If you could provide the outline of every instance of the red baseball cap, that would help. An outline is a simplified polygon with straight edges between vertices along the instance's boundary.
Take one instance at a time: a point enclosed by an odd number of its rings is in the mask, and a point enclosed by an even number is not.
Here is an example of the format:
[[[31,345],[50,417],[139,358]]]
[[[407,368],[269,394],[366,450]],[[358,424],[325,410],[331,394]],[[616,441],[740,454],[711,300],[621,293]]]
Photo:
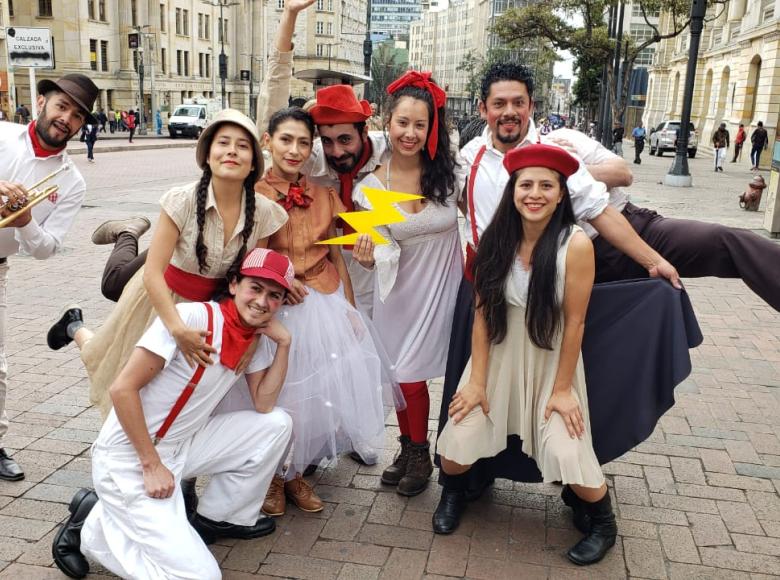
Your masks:
[[[295,276],[293,266],[289,258],[275,251],[263,248],[254,248],[245,257],[242,263],[240,271],[242,275],[247,276],[271,280],[290,290]]]
[[[311,108],[310,113],[316,125],[332,125],[346,123],[357,123],[366,121],[372,115],[370,104],[365,100],[358,100],[351,86],[347,85],[333,85],[319,90],[316,95],[316,104]]]
[[[576,172],[579,167],[579,161],[561,147],[542,144],[531,144],[510,150],[504,157],[503,164],[507,172],[511,174],[520,169],[528,167],[544,167],[557,171],[567,178]]]

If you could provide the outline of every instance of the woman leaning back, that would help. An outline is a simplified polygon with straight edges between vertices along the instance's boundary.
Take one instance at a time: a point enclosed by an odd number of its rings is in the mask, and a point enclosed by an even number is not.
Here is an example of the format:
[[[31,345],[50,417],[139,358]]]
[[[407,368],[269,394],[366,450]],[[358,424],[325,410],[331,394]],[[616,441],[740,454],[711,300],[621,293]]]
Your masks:
[[[598,562],[615,543],[617,528],[605,480],[593,448],[581,351],[585,316],[594,278],[595,264],[592,242],[576,224],[565,179],[576,171],[579,162],[561,148],[538,144],[511,150],[503,160],[510,177],[494,218],[486,230],[475,261],[476,312],[472,337],[472,355],[449,409],[449,419],[436,443],[449,488],[465,491],[468,470],[478,459],[494,456],[506,448],[508,435],[520,435],[523,452],[535,461],[545,482],[560,481],[575,493],[574,509],[590,516],[589,532],[566,554],[571,561],[582,566]]]
[[[196,161],[202,172],[199,182],[170,189],[160,200],[162,210],[153,236],[145,266],[133,276],[107,320],[95,334],[77,342],[90,380],[90,401],[99,407],[104,418],[108,414],[111,404],[107,389],[125,363],[140,337],[156,316],[161,318],[190,364],[208,365],[212,362],[209,355],[215,350],[205,342],[207,331],[186,327],[174,305],[183,301],[204,301],[210,299],[218,284],[232,265],[240,264],[248,248],[267,246],[267,238],[285,224],[288,216],[281,207],[254,192],[254,185],[263,172],[263,160],[256,127],[250,119],[238,111],[228,109],[218,113],[201,135],[196,148]],[[79,307],[68,307],[60,320],[49,332],[48,341],[51,348],[61,348],[71,341],[83,318]]]

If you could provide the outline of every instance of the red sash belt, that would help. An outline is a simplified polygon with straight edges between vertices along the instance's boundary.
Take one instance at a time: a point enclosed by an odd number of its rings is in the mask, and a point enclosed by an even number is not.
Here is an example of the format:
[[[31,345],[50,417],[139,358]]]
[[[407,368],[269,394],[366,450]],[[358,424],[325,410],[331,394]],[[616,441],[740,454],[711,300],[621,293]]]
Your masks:
[[[470,283],[474,284],[474,274],[473,270],[474,266],[474,261],[476,257],[476,252],[469,243],[466,246],[466,260],[464,272],[464,276]]]
[[[189,301],[198,302],[202,302],[210,300],[217,288],[219,282],[219,278],[209,278],[187,272],[169,264],[164,273],[165,280],[169,288],[177,294]]]

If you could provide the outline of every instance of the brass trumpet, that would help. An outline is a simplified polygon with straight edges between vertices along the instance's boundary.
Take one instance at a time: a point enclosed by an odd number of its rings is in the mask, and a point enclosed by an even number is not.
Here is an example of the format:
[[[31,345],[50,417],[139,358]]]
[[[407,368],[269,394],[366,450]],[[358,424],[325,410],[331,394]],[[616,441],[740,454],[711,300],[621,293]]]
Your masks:
[[[58,192],[59,186],[55,184],[41,189],[39,189],[43,184],[52,179],[58,174],[71,168],[72,162],[67,161],[59,168],[34,184],[28,190],[29,195],[23,203],[17,204],[16,203],[10,204],[7,199],[0,200],[0,211],[7,209],[12,212],[8,215],[0,219],[0,228],[5,227],[12,222],[24,212],[46,199],[52,194]]]

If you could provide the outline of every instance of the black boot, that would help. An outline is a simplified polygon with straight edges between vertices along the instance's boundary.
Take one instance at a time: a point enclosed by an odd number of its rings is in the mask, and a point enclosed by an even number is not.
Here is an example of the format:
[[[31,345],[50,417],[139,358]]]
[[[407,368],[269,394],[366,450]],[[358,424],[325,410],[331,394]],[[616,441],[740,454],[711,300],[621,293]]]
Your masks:
[[[591,522],[591,531],[573,547],[567,553],[569,560],[578,565],[587,565],[595,563],[601,560],[609,549],[615,544],[617,533],[617,527],[609,493],[606,493],[602,499],[593,503],[584,503]]]
[[[397,485],[406,474],[411,448],[411,441],[409,436],[401,435],[398,439],[401,445],[401,447],[393,463],[383,471],[381,478],[381,482],[390,485]]]
[[[573,523],[577,530],[584,534],[588,534],[591,528],[590,519],[586,507],[587,504],[580,499],[568,485],[564,485],[561,494],[561,498],[565,505],[571,508],[573,513],[572,518]]]
[[[409,496],[413,496],[417,495],[426,489],[431,475],[433,471],[433,466],[429,451],[429,444],[427,441],[423,443],[410,442],[410,448],[408,461],[405,474],[398,483],[397,491],[400,495]]]
[[[74,339],[68,335],[67,330],[69,325],[74,322],[78,322],[83,323],[82,311],[78,305],[73,304],[65,307],[59,319],[49,330],[47,334],[47,345],[53,350],[59,350],[71,342]]]
[[[19,465],[11,458],[3,448],[0,448],[0,480],[11,481],[18,481],[24,479],[25,475]]]
[[[94,491],[86,489],[81,489],[74,496],[69,506],[70,516],[57,533],[52,544],[52,554],[55,564],[63,573],[72,578],[83,578],[89,573],[89,564],[80,549],[80,536],[83,524],[87,516],[98,501],[98,497]]]
[[[475,501],[481,498],[484,493],[494,484],[495,478],[491,477],[486,479],[478,481],[473,481],[473,477],[469,479],[469,484],[465,491],[465,495],[466,501],[471,502]]]
[[[191,521],[196,512],[199,501],[196,491],[196,478],[192,478],[188,479],[182,479],[181,486],[186,513],[188,521]]]
[[[465,509],[467,504],[466,491],[468,480],[468,472],[457,476],[447,475],[443,485],[441,497],[436,509],[432,517],[433,531],[438,534],[450,534],[458,528],[462,514]]]
[[[233,524],[226,522],[216,522],[196,513],[193,518],[191,525],[201,537],[205,544],[210,545],[218,538],[223,537],[241,539],[249,539],[258,538],[272,533],[275,529],[275,518],[263,516],[252,526],[245,526]]]

